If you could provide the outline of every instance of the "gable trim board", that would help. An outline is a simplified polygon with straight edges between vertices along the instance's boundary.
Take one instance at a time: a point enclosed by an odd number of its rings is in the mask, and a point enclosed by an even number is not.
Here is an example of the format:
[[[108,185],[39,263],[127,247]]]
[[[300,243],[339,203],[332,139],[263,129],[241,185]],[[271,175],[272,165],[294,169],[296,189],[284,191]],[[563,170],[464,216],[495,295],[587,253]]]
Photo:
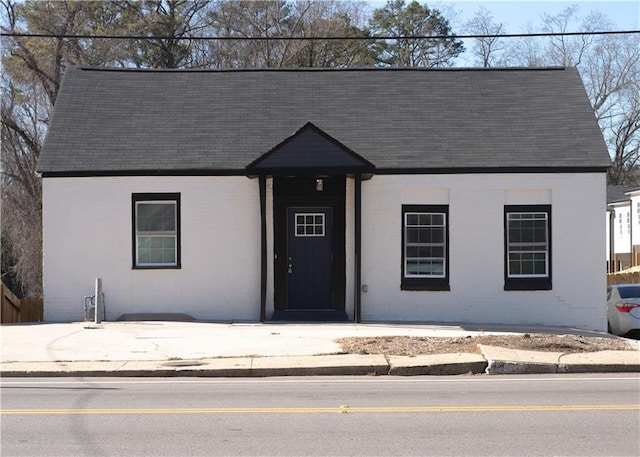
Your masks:
[[[75,296],[85,296],[94,276],[103,277],[110,317],[138,312],[181,312],[206,320],[330,319],[508,323],[566,325],[603,330],[604,277],[599,253],[585,248],[604,236],[598,224],[604,203],[604,176],[610,160],[575,70],[443,71],[345,70],[224,72],[79,70],[66,75],[40,164],[44,190],[45,311],[49,320],[76,319]],[[181,227],[180,270],[131,269],[131,214],[127,230],[122,224],[122,201],[131,202],[132,195],[170,192],[180,194]],[[553,287],[548,290],[506,290],[505,213],[507,205],[551,205],[554,243],[549,245],[549,262],[553,264]],[[403,290],[402,207],[440,207],[447,206],[447,261],[449,290]],[[327,292],[320,290],[292,305],[294,282],[301,297],[316,286],[318,277],[324,277],[332,298],[308,307]],[[505,109],[504,131],[477,137],[485,117],[491,124],[502,116],[495,109]],[[456,109],[456,98],[451,98],[463,85],[477,108]],[[316,270],[324,246],[330,246],[331,274]],[[556,131],[555,103],[569,104],[570,110],[559,108],[566,125]],[[150,111],[170,136],[140,118]],[[469,121],[471,138],[459,138],[451,133]],[[154,111],[156,94],[165,93],[166,111]],[[205,109],[213,91],[225,109]],[[410,254],[417,262],[430,262],[424,249]],[[577,209],[575,195],[584,195],[577,218],[567,217]],[[96,98],[109,93],[107,104],[95,109]],[[129,251],[128,268],[122,266],[121,246]],[[442,103],[441,117],[423,112]],[[521,126],[534,121],[539,131],[534,135]],[[395,121],[382,124],[381,105]],[[99,227],[93,244],[85,227]],[[82,257],[83,268],[75,267],[66,259]],[[192,120],[169,122],[178,112]],[[576,223],[585,228],[575,237],[571,231]],[[430,229],[426,225],[414,232],[426,237]],[[579,266],[585,281],[570,272]],[[297,238],[296,230],[317,235]],[[330,244],[321,244],[324,235],[331,236]],[[391,95],[403,103],[389,104]],[[432,88],[427,98],[421,88]],[[300,289],[299,281],[312,281]],[[379,102],[371,104],[371,92]]]

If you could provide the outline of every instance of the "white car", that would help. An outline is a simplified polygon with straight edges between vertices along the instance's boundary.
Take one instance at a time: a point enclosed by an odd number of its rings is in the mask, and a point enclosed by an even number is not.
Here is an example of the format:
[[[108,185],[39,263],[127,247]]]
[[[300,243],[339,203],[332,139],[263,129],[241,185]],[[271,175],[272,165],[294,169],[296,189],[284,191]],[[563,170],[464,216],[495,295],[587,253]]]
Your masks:
[[[624,336],[630,333],[640,333],[640,284],[620,284],[607,287],[607,309],[608,331],[614,335]]]

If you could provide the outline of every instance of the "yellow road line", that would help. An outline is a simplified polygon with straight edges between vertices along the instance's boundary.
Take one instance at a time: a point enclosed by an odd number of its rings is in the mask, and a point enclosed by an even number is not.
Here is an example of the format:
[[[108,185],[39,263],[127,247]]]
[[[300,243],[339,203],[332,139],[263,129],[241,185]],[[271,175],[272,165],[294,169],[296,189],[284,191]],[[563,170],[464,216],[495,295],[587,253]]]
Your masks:
[[[311,414],[334,413],[428,413],[451,412],[514,412],[537,411],[583,411],[606,410],[640,410],[640,405],[515,405],[493,406],[425,406],[405,407],[401,406],[381,407],[352,407],[345,405],[338,407],[314,408],[299,408],[295,407],[287,408],[152,408],[110,408],[88,409],[0,409],[0,415],[86,415],[129,414]]]

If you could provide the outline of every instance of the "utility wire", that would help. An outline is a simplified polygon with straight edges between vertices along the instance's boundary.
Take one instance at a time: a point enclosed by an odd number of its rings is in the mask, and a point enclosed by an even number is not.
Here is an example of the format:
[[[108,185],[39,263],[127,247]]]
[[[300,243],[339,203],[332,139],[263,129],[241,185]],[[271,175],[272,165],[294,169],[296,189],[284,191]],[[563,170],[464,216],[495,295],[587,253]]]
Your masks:
[[[640,34],[640,30],[625,30],[623,31],[564,32],[550,33],[502,34],[494,35],[427,35],[405,36],[339,36],[317,37],[302,36],[290,37],[276,37],[272,36],[262,37],[216,36],[155,36],[133,35],[100,35],[78,34],[45,34],[35,33],[1,32],[0,36],[5,37],[37,38],[78,39],[120,39],[143,40],[183,40],[248,41],[305,41],[360,40],[404,40],[427,39],[461,39],[508,38],[541,37],[572,36],[617,35]]]

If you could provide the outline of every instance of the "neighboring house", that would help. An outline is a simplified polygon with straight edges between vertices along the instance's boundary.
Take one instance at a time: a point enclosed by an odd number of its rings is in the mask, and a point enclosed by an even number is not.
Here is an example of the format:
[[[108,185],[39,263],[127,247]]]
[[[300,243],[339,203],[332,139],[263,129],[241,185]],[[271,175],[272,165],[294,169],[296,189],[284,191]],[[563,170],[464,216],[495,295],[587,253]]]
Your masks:
[[[607,191],[606,234],[607,246],[606,250],[607,256],[607,272],[615,272],[635,266],[640,265],[640,187],[629,185],[608,185]]]
[[[563,325],[602,330],[606,329],[604,257],[601,249],[606,196],[605,173],[611,161],[576,69],[425,69],[185,71],[83,68],[67,70],[38,167],[43,179],[45,320],[77,320],[83,317],[83,297],[92,293],[95,276],[102,278],[108,320],[129,313],[184,313],[203,320],[227,321],[314,320],[459,322]]]
[[[629,211],[629,228],[630,232],[629,236],[631,255],[631,266],[634,267],[640,265],[640,187],[636,186],[627,192],[630,200]]]

